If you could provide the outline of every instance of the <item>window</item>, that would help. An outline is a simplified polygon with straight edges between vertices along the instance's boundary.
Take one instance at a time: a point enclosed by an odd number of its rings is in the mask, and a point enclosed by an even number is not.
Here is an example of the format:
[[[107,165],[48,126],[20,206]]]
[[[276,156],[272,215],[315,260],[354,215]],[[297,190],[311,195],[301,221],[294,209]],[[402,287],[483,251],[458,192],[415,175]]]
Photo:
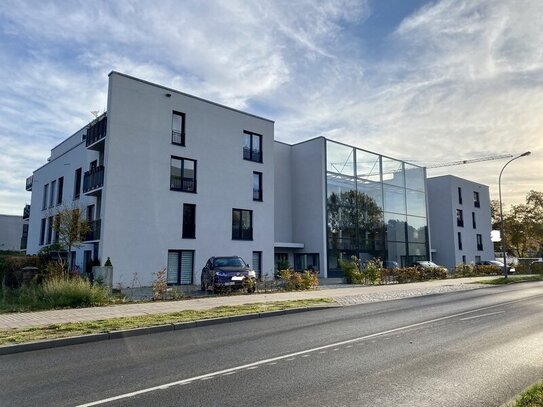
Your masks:
[[[303,254],[294,254],[294,269],[297,271],[311,270],[311,269],[315,270],[319,270],[319,253],[307,254]]]
[[[476,229],[476,219],[475,212],[472,212],[472,223],[473,229]]]
[[[194,251],[190,250],[168,250],[167,269],[167,283],[170,285],[191,285],[193,282],[193,265]]]
[[[56,181],[57,180],[55,180],[51,182],[51,188],[49,196],[49,206],[51,209],[54,205],[55,199]]]
[[[462,263],[465,264],[466,264],[466,257],[464,254],[462,257]]]
[[[53,227],[53,218],[52,216],[48,218],[47,237],[47,244],[51,244],[52,235]]]
[[[192,204],[183,204],[183,215],[182,234],[182,238],[190,238],[195,239],[195,217],[196,205]]]
[[[176,144],[178,145],[185,146],[185,114],[180,112],[173,111],[172,116],[172,144]]]
[[[462,203],[462,191],[461,187],[458,187],[458,201],[461,206]]]
[[[40,233],[40,237],[39,244],[42,245],[44,244],[45,233],[46,219],[44,218],[42,219],[41,220]]]
[[[245,138],[244,142],[243,151],[243,158],[246,160],[262,163],[262,136],[258,134],[247,131],[244,131]]]
[[[61,176],[58,180],[58,186],[57,199],[56,204],[58,205],[62,204],[63,196],[63,188],[64,178],[62,177]]]
[[[262,187],[262,173],[258,172],[253,172],[253,200],[257,201],[261,201],[263,200]]]
[[[475,263],[477,263],[481,262],[481,256],[475,256]]]
[[[253,227],[252,210],[233,209],[232,214],[232,239],[241,240],[253,240]]]
[[[57,214],[55,217],[54,232],[54,243],[58,243],[59,242],[59,238],[60,220],[60,215]]]
[[[457,209],[456,212],[457,222],[457,226],[462,227],[464,226],[463,215],[463,211],[459,209]]]
[[[252,255],[252,267],[254,270],[257,278],[261,278],[262,276],[262,266],[261,262],[262,258],[262,252],[260,251],[254,251]]]
[[[48,190],[49,184],[46,184],[44,187],[43,195],[42,206],[42,210],[48,209],[47,208],[47,202]]]
[[[477,234],[476,237],[477,245],[477,249],[478,251],[482,251],[483,249],[482,235],[481,234]]]
[[[480,206],[479,193],[475,191],[474,191],[473,195],[474,205],[475,207],[479,208]]]
[[[82,169],[80,168],[75,171],[74,191],[74,200],[79,198],[80,196],[81,187],[81,183]]]
[[[463,249],[462,244],[462,239],[461,232],[459,232],[457,233],[458,245],[458,249],[461,250]]]
[[[171,159],[170,186],[170,190],[196,193],[196,161],[194,160],[172,156]]]

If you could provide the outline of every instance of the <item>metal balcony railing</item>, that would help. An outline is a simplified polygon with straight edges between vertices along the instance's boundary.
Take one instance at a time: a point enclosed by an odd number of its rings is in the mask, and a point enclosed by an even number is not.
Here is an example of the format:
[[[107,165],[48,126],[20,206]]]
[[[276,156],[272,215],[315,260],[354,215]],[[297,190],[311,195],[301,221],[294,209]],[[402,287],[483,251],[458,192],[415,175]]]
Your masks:
[[[104,115],[100,117],[90,124],[87,129],[86,142],[86,148],[105,138],[107,129],[107,117],[104,113]]]
[[[89,221],[88,223],[89,229],[84,238],[84,241],[89,241],[100,240],[101,230],[101,219],[95,219],[97,220]]]
[[[84,176],[83,185],[83,193],[87,193],[102,187],[104,182],[105,167],[101,165],[94,168],[89,171],[85,172]]]
[[[31,177],[26,178],[26,190],[28,191],[32,191],[33,180],[33,176],[29,176]]]
[[[28,204],[26,204],[23,210],[23,219],[29,219],[31,206]]]

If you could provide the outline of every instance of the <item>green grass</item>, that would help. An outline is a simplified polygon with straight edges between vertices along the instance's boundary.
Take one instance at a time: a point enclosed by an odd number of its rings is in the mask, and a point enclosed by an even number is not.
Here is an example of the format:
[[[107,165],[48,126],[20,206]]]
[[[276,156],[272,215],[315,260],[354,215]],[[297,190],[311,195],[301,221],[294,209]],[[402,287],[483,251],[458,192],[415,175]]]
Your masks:
[[[522,394],[516,401],[513,407],[539,407],[543,406],[543,381],[540,382],[531,387]]]
[[[56,339],[89,334],[101,333],[121,330],[193,321],[207,319],[250,314],[288,309],[309,307],[333,303],[332,299],[313,299],[290,301],[282,301],[267,303],[246,304],[237,306],[223,306],[201,311],[188,310],[174,313],[147,315],[131,317],[126,317],[94,321],[58,324],[32,328],[0,330],[0,345],[15,344],[43,340]]]
[[[494,279],[488,280],[477,281],[473,283],[480,284],[500,285],[507,284],[511,284],[523,282],[543,281],[543,275],[528,275],[526,276],[510,276],[507,278],[502,277]]]

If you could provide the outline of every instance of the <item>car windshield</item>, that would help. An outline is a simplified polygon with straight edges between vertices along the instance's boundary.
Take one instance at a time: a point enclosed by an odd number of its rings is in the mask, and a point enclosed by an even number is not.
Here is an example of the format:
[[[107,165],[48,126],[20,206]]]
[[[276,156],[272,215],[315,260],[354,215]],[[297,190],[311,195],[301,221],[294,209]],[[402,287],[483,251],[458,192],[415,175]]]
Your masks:
[[[237,257],[221,257],[219,258],[215,258],[213,263],[214,267],[245,267],[245,263],[244,262],[241,258]]]

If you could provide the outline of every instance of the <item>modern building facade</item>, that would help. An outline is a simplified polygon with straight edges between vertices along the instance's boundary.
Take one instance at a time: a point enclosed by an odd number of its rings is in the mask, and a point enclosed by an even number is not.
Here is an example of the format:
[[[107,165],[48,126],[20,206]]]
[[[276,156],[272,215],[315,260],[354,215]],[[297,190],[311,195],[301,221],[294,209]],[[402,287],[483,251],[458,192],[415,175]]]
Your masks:
[[[473,263],[483,260],[494,260],[493,245],[491,241],[491,219],[489,190],[488,186],[450,175],[427,178],[429,209],[429,221],[430,233],[433,237],[432,242],[432,258],[437,263],[445,266],[452,271],[458,263]]]
[[[287,260],[296,270],[311,266],[319,268],[323,277],[344,277],[339,265],[339,260],[349,260],[353,255],[364,261],[378,257],[389,265],[407,266],[418,260],[429,259],[429,237],[427,228],[426,179],[424,168],[320,137],[293,145],[275,142],[275,189],[276,195],[275,218],[275,250],[276,260]]]
[[[8,215],[0,215],[0,251],[19,251],[22,247],[24,230],[23,232],[24,222],[22,216]]]
[[[322,277],[342,277],[339,260],[356,256],[364,260],[376,257],[399,266],[409,265],[416,260],[429,258],[429,237],[427,225],[426,180],[424,168],[320,137],[292,145],[274,141],[274,125],[272,121],[112,71],[109,78],[107,111],[53,149],[47,163],[27,178],[27,190],[32,191],[27,253],[33,254],[59,240],[53,226],[58,212],[64,209],[79,209],[91,227],[82,246],[72,250],[72,266],[87,272],[93,259],[103,262],[109,257],[114,267],[114,283],[130,287],[134,281],[150,286],[157,271],[166,268],[168,284],[199,284],[201,269],[210,256],[240,255],[264,278],[273,278],[277,261],[284,260],[298,270],[309,268],[319,269]]]
[[[114,283],[125,286],[136,280],[143,285],[150,285],[156,272],[166,267],[169,284],[199,284],[200,271],[209,257],[216,255],[240,255],[260,273],[273,274],[274,214],[274,122],[112,71],[109,76],[107,112],[54,148],[47,164],[36,170],[27,181],[27,189],[32,191],[27,254],[34,254],[57,239],[53,229],[56,213],[63,208],[79,208],[87,218],[92,230],[85,238],[84,245],[74,250],[72,266],[85,271],[93,258],[102,263],[109,257],[114,267]]]

